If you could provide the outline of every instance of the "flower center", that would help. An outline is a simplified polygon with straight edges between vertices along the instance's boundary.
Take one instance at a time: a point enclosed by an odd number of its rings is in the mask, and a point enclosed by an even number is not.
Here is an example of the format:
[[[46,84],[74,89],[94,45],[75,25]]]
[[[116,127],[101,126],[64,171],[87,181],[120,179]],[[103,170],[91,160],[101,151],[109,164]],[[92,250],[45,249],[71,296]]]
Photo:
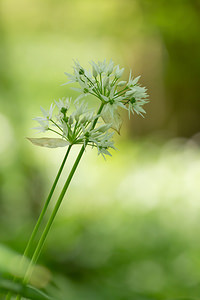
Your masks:
[[[130,99],[130,101],[133,105],[136,101],[136,100],[134,97]]]

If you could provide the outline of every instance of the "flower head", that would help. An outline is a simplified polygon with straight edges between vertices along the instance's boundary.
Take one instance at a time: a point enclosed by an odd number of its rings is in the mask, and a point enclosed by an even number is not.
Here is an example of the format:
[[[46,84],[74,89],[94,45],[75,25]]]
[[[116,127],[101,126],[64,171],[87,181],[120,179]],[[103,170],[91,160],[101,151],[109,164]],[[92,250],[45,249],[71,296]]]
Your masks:
[[[128,82],[124,80],[118,81],[122,76],[124,72],[124,68],[120,68],[119,65],[114,66],[112,59],[108,64],[105,59],[104,61],[98,61],[96,64],[93,60],[90,63],[92,67],[92,71],[84,69],[78,62],[75,62],[74,71],[74,75],[70,75],[69,78],[74,78],[74,82],[78,82],[81,88],[73,88],[77,91],[82,92],[81,96],[90,94],[96,97],[105,104],[104,111],[109,111],[112,119],[116,111],[116,108],[122,108],[128,110],[130,118],[130,113],[134,114],[135,111],[139,116],[145,114],[145,109],[144,111],[143,105],[147,103],[148,96],[146,92],[146,88],[142,87],[139,83],[140,76],[133,78],[131,71],[130,73]],[[111,123],[114,120],[110,120]]]
[[[89,145],[98,149],[98,154],[102,154],[104,156],[106,154],[111,155],[108,149],[113,148],[114,150],[114,145],[112,139],[113,134],[107,132],[111,128],[111,124],[102,124],[94,129],[94,124],[96,124],[97,120],[100,116],[95,114],[94,110],[88,109],[88,105],[83,101],[80,102],[76,100],[74,103],[74,111],[69,115],[69,110],[71,102],[71,98],[62,98],[55,102],[58,112],[54,119],[54,117],[52,114],[53,103],[51,106],[49,111],[44,110],[46,109],[41,109],[44,117],[38,117],[34,119],[40,124],[40,127],[34,127],[40,132],[51,131],[57,134],[62,137],[63,141],[67,141],[62,143],[60,138],[56,140],[59,142],[57,144],[55,139],[49,138],[33,139],[29,139],[33,144],[42,146],[54,148],[77,144]]]
[[[60,112],[68,111],[70,107],[72,98],[68,98],[67,96],[67,98],[63,97],[64,98],[57,100],[59,101],[55,101],[55,103],[58,108]]]
[[[120,133],[122,123],[119,111],[123,109],[127,110],[129,115],[136,113],[142,116],[145,114],[144,106],[148,101],[147,89],[139,84],[140,76],[133,78],[131,71],[128,80],[122,80],[121,78],[125,70],[118,65],[115,65],[111,59],[107,64],[106,60],[96,62],[90,61],[91,69],[87,70],[77,61],[74,61],[73,74],[65,73],[69,79],[69,83],[76,83],[80,86],[72,88],[81,94],[74,102],[74,109],[71,114],[69,112],[72,102],[72,98],[63,98],[55,101],[55,105],[51,103],[50,110],[45,110],[41,106],[42,116],[34,119],[41,125],[35,128],[41,132],[51,131],[59,135],[66,143],[61,143],[59,138],[58,145],[64,145],[83,144],[86,148],[87,144],[98,149],[98,154],[106,155],[110,155],[109,148],[115,149],[112,138],[114,133],[109,131],[111,128]],[[96,114],[94,110],[88,108],[87,103],[80,98],[90,95],[96,96],[101,102],[101,114]],[[55,146],[55,139],[48,143],[46,138],[39,141],[37,140],[35,144],[44,142],[50,146]],[[55,117],[52,115],[56,104],[58,112]],[[101,117],[104,123],[99,125],[97,121]]]
[[[45,120],[42,120],[38,118],[33,119],[35,120],[41,125],[37,127],[32,128],[38,131],[39,132],[44,132],[48,130],[49,130],[49,122]]]

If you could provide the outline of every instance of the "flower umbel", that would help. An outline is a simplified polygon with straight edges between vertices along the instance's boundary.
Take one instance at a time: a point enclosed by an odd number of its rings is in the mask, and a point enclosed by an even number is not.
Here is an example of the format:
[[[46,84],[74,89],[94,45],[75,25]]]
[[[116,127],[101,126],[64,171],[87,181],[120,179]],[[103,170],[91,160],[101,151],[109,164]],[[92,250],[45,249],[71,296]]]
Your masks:
[[[104,157],[104,154],[110,155],[108,149],[110,148],[115,149],[114,144],[112,140],[113,133],[107,133],[111,126],[111,124],[102,124],[94,128],[93,123],[101,116],[95,114],[95,111],[88,109],[88,105],[83,101],[81,102],[75,101],[74,105],[75,109],[70,115],[69,111],[71,104],[71,98],[63,98],[55,102],[58,109],[58,114],[54,117],[52,113],[54,108],[53,104],[51,104],[49,112],[42,108],[43,117],[34,118],[41,126],[33,128],[41,131],[39,132],[51,131],[59,135],[63,139],[47,138],[33,139],[29,139],[33,144],[37,145],[51,148],[60,147],[77,144],[89,145],[98,149],[98,154],[102,154]]]
[[[87,70],[82,67],[79,63],[75,61],[74,69],[74,73],[73,75],[66,73],[70,80],[67,84],[70,83],[79,83],[80,88],[72,88],[81,93],[80,98],[86,95],[90,94],[98,98],[104,104],[103,114],[108,115],[103,119],[107,119],[109,113],[109,123],[116,123],[115,116],[119,114],[118,109],[122,108],[128,111],[129,117],[130,119],[130,114],[136,112],[137,114],[142,116],[146,113],[143,107],[144,104],[148,103],[147,89],[139,84],[140,76],[133,78],[130,70],[129,81],[120,80],[124,72],[124,68],[120,68],[118,64],[116,67],[111,59],[107,64],[105,59],[103,62],[90,62],[91,67],[92,65],[92,70]],[[119,124],[116,126],[112,126],[115,130],[119,132]]]
[[[73,89],[80,92],[80,96],[74,101],[74,110],[70,114],[72,103],[72,98],[64,98],[60,99],[50,106],[50,110],[41,109],[43,116],[33,119],[38,122],[40,126],[34,128],[41,132],[51,131],[59,135],[66,143],[61,143],[59,139],[56,145],[56,139],[47,141],[47,138],[39,140],[35,141],[35,144],[48,147],[58,147],[66,145],[83,144],[84,146],[89,145],[98,149],[98,153],[103,155],[106,154],[110,155],[109,150],[111,148],[115,149],[112,139],[114,133],[109,132],[111,128],[120,133],[122,122],[119,111],[119,109],[123,109],[127,110],[130,118],[130,114],[136,113],[142,116],[146,113],[143,107],[148,101],[147,89],[139,84],[140,76],[133,78],[131,71],[128,80],[122,80],[121,78],[124,72],[124,68],[120,68],[120,65],[115,65],[111,59],[108,63],[105,60],[96,62],[92,61],[90,63],[92,69],[88,70],[81,66],[78,61],[74,61],[73,74],[65,73],[68,77],[70,81],[65,84],[72,83],[78,83],[79,87]],[[88,108],[87,103],[80,99],[90,94],[94,96],[100,100],[102,107],[100,115],[96,114],[94,110]],[[97,121],[100,117],[105,124],[95,128]],[[53,116],[55,106],[58,111],[57,115]]]
[[[24,257],[29,256],[32,252],[33,243],[44,218],[47,209],[67,159],[73,145],[77,144],[82,146],[70,171],[60,194],[32,255],[22,283],[26,285],[30,280],[32,272],[32,266],[36,264],[50,229],[79,163],[87,146],[91,146],[93,148],[97,148],[99,154],[101,154],[105,159],[105,155],[110,155],[110,149],[115,149],[113,139],[114,132],[111,132],[112,128],[119,133],[122,122],[118,109],[124,109],[128,111],[129,115],[136,113],[143,116],[145,112],[143,107],[148,101],[147,89],[139,84],[140,76],[133,78],[130,71],[129,80],[122,80],[121,78],[124,72],[124,68],[120,68],[118,64],[116,67],[111,59],[108,64],[105,59],[103,62],[90,62],[91,70],[86,70],[76,60],[74,63],[74,70],[73,74],[65,73],[69,78],[69,83],[78,83],[80,88],[73,88],[80,92],[80,96],[73,102],[71,98],[63,98],[51,104],[50,109],[46,110],[41,107],[42,116],[34,118],[39,123],[39,127],[33,128],[41,132],[48,132],[50,131],[59,136],[59,138],[50,138],[46,137],[38,138],[28,138],[32,143],[38,146],[53,148],[60,147],[68,147],[64,158],[38,220],[24,252]],[[100,100],[101,104],[97,113],[94,109],[89,109],[87,103],[80,98],[88,95],[92,95]],[[10,300],[12,296],[9,292],[6,299]],[[20,300],[22,295],[18,295],[16,299]],[[53,113],[57,109],[56,115]]]

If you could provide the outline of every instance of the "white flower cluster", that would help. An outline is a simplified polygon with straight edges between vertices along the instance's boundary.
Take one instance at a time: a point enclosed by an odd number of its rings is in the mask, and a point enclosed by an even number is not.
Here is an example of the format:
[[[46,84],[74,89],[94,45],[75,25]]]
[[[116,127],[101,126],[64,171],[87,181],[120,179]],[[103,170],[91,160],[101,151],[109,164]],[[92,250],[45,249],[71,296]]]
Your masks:
[[[120,80],[124,72],[124,68],[120,69],[119,65],[115,66],[112,60],[107,64],[105,59],[103,62],[91,62],[91,70],[84,69],[79,63],[75,61],[74,70],[73,74],[64,73],[71,79],[65,84],[74,83],[78,83],[80,88],[72,88],[81,94],[74,102],[75,110],[69,115],[69,110],[71,106],[71,98],[63,98],[51,105],[49,110],[47,111],[41,107],[43,116],[34,119],[41,125],[35,128],[40,132],[52,131],[62,137],[62,139],[50,139],[46,138],[36,139],[30,139],[34,144],[53,148],[69,145],[78,144],[89,145],[98,149],[98,153],[103,155],[110,155],[109,148],[115,149],[112,137],[114,133],[109,133],[110,128],[116,130],[119,134],[121,125],[121,118],[118,110],[121,108],[126,109],[130,115],[136,113],[143,116],[145,112],[142,106],[148,102],[148,97],[146,88],[141,86],[139,83],[140,76],[133,78],[130,71],[129,81]],[[99,115],[88,108],[84,101],[79,102],[81,98],[89,94],[96,96],[101,102],[101,107]],[[58,113],[55,120],[52,113],[57,105]],[[100,117],[104,121],[104,125],[96,125]]]
[[[119,81],[123,74],[124,68],[120,69],[119,65],[114,66],[112,59],[107,65],[105,61],[96,63],[92,61],[91,64],[93,70],[89,71],[83,68],[79,63],[75,61],[74,70],[74,74],[64,73],[71,79],[66,84],[77,82],[80,86],[80,88],[72,88],[75,90],[81,92],[80,98],[84,96],[84,95],[91,94],[95,96],[101,100],[105,104],[104,109],[104,113],[109,113],[111,118],[114,119],[116,113],[118,108],[121,107],[128,110],[129,114],[135,112],[138,114],[143,116],[145,112],[142,106],[148,102],[147,89],[139,84],[140,76],[133,78],[131,72],[130,73],[128,81]]]
[[[36,141],[32,138],[31,141],[40,146],[53,147],[63,146],[77,144],[89,145],[98,149],[98,154],[107,155],[111,155],[108,149],[110,148],[115,149],[114,144],[112,140],[113,133],[108,132],[111,126],[110,124],[103,124],[98,126],[94,128],[100,115],[96,115],[94,111],[88,109],[88,107],[83,100],[80,104],[77,100],[74,104],[75,110],[69,115],[69,111],[71,104],[71,98],[63,98],[58,101],[54,101],[58,109],[58,114],[53,118],[53,112],[55,105],[51,104],[50,108],[47,112],[42,106],[41,109],[43,116],[34,118],[41,126],[33,128],[40,132],[51,131],[61,136],[67,143],[65,144],[60,142],[60,138],[56,141],[54,139],[54,144],[52,144],[52,139],[43,138]]]

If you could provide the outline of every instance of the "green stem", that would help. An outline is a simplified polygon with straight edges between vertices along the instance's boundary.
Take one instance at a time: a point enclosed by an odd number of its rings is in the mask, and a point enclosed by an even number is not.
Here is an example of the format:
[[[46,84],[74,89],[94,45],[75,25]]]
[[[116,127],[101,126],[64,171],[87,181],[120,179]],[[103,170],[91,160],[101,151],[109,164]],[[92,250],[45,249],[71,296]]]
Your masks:
[[[23,259],[24,257],[29,255],[30,253],[31,247],[38,231],[42,221],[47,209],[53,194],[59,179],[65,164],[68,156],[71,149],[72,145],[69,145],[69,146],[66,153],[62,163],[60,167],[54,182],[47,198],[44,206],[41,213],[33,230],[26,247],[23,254],[22,262],[23,264]],[[10,300],[12,295],[10,294],[12,293],[8,293],[6,297],[6,300]]]
[[[100,74],[100,84],[101,92],[102,94],[102,89],[103,85],[101,73]]]
[[[33,265],[37,262],[38,259],[45,242],[50,229],[55,218],[62,201],[70,183],[79,163],[87,145],[86,143],[86,146],[83,145],[79,153],[70,173],[66,181],[64,186],[58,199],[51,215],[44,230],[42,235],[34,252],[30,263],[27,269],[23,282],[24,283],[26,284],[30,279],[32,273],[32,269]],[[101,105],[97,113],[97,115],[99,115],[103,109],[104,105],[102,102]],[[92,130],[95,127],[98,120],[98,118],[96,118],[93,123]],[[16,299],[16,300],[20,300],[22,298],[18,295]]]
[[[32,267],[37,261],[42,249],[48,234],[56,215],[59,208],[62,202],[64,196],[67,190],[73,176],[79,163],[82,156],[84,152],[85,148],[85,146],[83,145],[74,164],[70,173],[63,188],[55,206],[51,215],[45,228],[41,237],[35,250],[25,276],[23,283],[27,283],[29,280],[32,272],[31,271]]]
[[[55,189],[61,174],[68,156],[72,146],[73,145],[69,145],[68,149],[67,150],[66,154],[60,167],[54,182],[47,198],[44,206],[36,224],[29,240],[24,252],[23,256],[28,256],[31,249],[31,246],[36,235],[38,231],[40,225],[45,214]]]
[[[126,88],[123,89],[116,93],[115,92],[114,99],[119,96],[125,92],[125,90],[130,89],[126,87]]]
[[[53,132],[59,135],[63,138],[63,135],[60,133],[50,128],[48,128],[48,130]]]
[[[55,120],[51,119],[49,120],[60,130],[61,130],[62,133],[62,128],[55,122],[53,121]]]

